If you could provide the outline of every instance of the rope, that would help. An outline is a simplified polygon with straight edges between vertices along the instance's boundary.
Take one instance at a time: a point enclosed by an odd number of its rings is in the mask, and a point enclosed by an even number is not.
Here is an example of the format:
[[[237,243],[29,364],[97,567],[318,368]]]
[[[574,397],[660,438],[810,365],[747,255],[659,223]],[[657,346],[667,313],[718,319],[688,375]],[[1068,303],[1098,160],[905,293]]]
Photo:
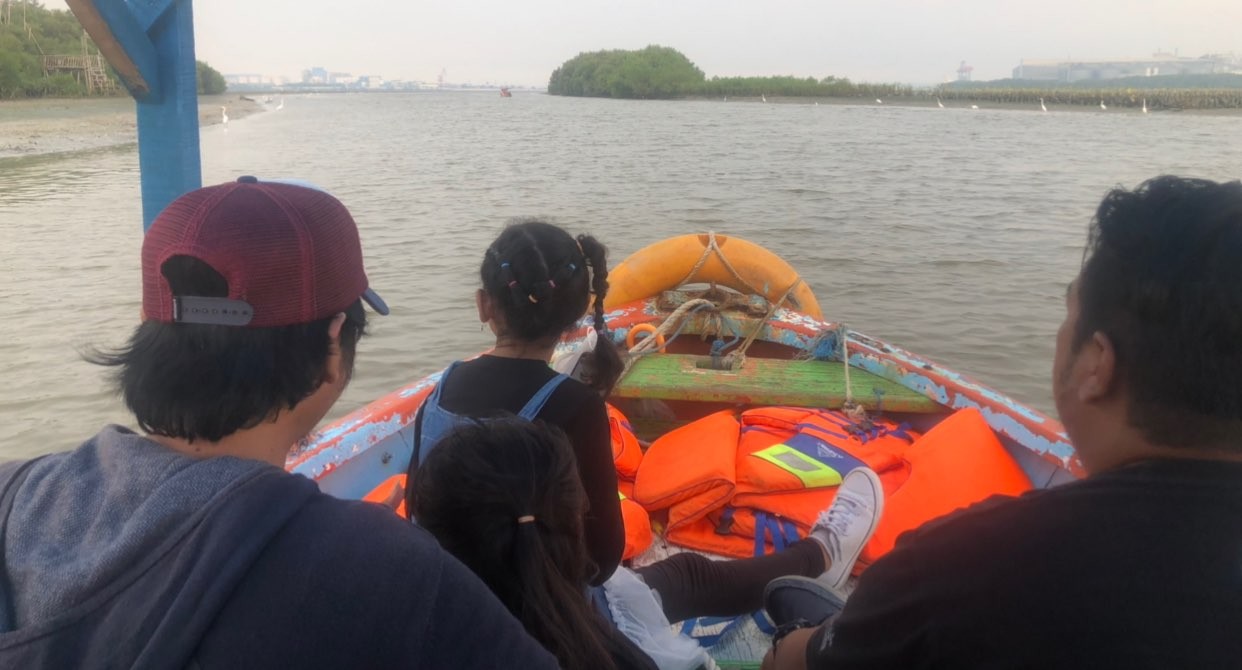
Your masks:
[[[738,349],[726,356],[726,361],[732,370],[740,368],[745,363],[745,353],[757,337],[764,326],[775,314],[787,297],[803,281],[799,276],[785,291],[778,300],[772,302],[764,317],[758,321],[750,333]]]
[[[664,342],[666,346],[679,336],[682,328],[687,322],[685,318],[687,314],[708,307],[714,308],[717,306],[712,301],[703,299],[691,299],[679,306],[657,327],[656,331],[639,341],[628,351],[622,372],[619,379],[624,378],[638,359],[645,355],[658,351],[660,347],[657,343],[658,336],[667,334],[676,325],[676,332]]]
[[[658,335],[667,335],[669,331],[683,319],[687,313],[705,307],[716,307],[712,301],[704,299],[691,299],[679,306],[657,327],[656,331],[638,342],[627,352],[632,355],[640,355],[658,349],[656,341]]]
[[[708,245],[706,245],[700,258],[689,272],[677,285],[683,285],[689,283],[696,274],[701,270],[713,251],[719,252],[719,248],[716,243],[714,231],[708,231],[709,240]]]
[[[845,400],[842,406],[843,412],[853,420],[859,422],[865,421],[867,416],[865,408],[860,404],[854,402],[850,377],[850,370],[848,344],[848,329],[842,324],[838,328],[844,374]]]
[[[752,294],[765,295],[765,293],[748,282],[736,269],[730,262],[717,243],[714,231],[708,231],[708,242],[698,260],[687,275],[677,285],[683,285],[691,282],[714,252],[728,272],[743,286]]]

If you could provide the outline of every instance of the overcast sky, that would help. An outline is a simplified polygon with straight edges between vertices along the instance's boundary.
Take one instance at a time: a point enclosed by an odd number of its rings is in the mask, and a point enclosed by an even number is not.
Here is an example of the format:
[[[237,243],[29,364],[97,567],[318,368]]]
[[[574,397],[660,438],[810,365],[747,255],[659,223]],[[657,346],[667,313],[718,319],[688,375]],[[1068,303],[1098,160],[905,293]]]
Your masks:
[[[773,0],[477,0],[473,2],[425,2],[417,0],[200,0],[194,6],[198,56],[223,72],[300,76],[301,70],[318,64],[334,71],[431,81],[444,67],[448,81],[545,86],[552,69],[581,51],[660,44],[681,50],[709,76],[750,75],[847,76],[855,80],[937,83],[952,77],[962,59],[974,66],[976,80],[1008,77],[1020,59],[1143,57],[1159,49],[1194,56],[1209,52],[1242,52],[1242,0],[854,0],[850,2]],[[48,7],[64,8],[63,0],[46,0]]]

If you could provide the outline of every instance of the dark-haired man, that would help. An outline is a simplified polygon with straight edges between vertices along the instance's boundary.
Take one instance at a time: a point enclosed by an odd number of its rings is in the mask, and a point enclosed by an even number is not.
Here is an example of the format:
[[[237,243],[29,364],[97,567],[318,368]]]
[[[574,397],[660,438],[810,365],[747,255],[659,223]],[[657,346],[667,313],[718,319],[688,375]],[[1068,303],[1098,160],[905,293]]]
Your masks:
[[[864,573],[842,612],[825,626],[792,632],[778,642],[765,668],[1236,668],[1242,665],[1242,371],[1242,184],[1160,177],[1131,190],[1115,189],[1104,199],[1092,224],[1082,270],[1069,288],[1053,366],[1053,389],[1058,412],[1089,476],[1082,481],[1012,499],[988,501],[905,534],[894,550]]]
[[[349,382],[357,342],[366,329],[364,302],[383,315],[388,308],[368,286],[355,223],[343,205],[329,194],[305,185],[243,179],[185,194],[163,211],[143,240],[143,319],[125,348],[95,358],[116,368],[119,389],[145,435],[111,425],[73,451],[0,467],[0,668],[202,668],[555,667],[555,662],[466,568],[442,551],[430,536],[377,506],[321,495],[313,482],[282,470],[288,450],[320,421]]]

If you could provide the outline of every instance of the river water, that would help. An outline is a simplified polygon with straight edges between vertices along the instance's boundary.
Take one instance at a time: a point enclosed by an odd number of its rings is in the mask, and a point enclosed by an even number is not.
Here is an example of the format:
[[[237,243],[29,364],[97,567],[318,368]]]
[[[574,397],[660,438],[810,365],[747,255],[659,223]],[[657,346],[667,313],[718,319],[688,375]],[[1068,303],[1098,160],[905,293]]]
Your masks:
[[[336,417],[488,343],[475,319],[472,294],[481,253],[508,217],[545,215],[575,232],[591,232],[610,246],[614,261],[663,236],[712,230],[757,240],[788,260],[807,277],[828,317],[938,360],[1039,408],[1050,411],[1049,366],[1066,284],[1075,275],[1089,218],[1105,190],[1166,172],[1234,180],[1242,163],[1242,118],[1180,114],[1008,111],[832,105],[590,100],[519,94],[509,100],[480,92],[289,97],[284,108],[202,131],[204,181],[212,184],[246,174],[299,177],[319,183],[342,199],[358,219],[372,284],[394,309],[362,344],[355,381],[336,409]],[[131,423],[100,371],[79,359],[83,346],[121,344],[139,318],[141,221],[136,150],[132,145],[87,152],[0,160],[0,422],[0,459],[71,448],[106,422]]]

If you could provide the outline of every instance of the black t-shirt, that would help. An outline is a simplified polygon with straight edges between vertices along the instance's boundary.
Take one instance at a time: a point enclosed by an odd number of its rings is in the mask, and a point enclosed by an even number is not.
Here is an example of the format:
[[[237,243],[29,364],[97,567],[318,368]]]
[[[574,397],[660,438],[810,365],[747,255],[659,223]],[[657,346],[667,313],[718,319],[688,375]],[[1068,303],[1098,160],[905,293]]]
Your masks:
[[[1163,460],[1135,463],[1070,484],[1009,499],[993,499],[903,535],[894,550],[867,570],[837,620],[811,637],[807,652],[808,668],[1242,668],[1242,464],[1214,461]]]
[[[567,379],[553,393],[536,418],[563,429],[572,444],[589,505],[584,530],[587,552],[600,570],[593,582],[596,586],[610,577],[620,563],[625,541],[608,420],[603,400],[598,393],[573,379]],[[544,361],[484,355],[455,367],[441,391],[440,404],[447,411],[465,416],[484,417],[500,412],[518,413],[537,391],[557,374]],[[420,407],[415,424],[421,429],[422,411]]]

